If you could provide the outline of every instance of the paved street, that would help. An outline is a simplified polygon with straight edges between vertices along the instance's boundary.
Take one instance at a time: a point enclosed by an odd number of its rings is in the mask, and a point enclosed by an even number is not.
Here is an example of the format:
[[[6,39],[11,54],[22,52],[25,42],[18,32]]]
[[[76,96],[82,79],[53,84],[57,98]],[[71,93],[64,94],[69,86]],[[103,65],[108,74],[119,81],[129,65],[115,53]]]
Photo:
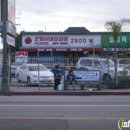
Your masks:
[[[128,120],[126,121],[130,120],[130,97],[128,96],[0,96],[0,130],[83,130],[87,129],[88,130],[118,130],[118,120],[121,118]]]

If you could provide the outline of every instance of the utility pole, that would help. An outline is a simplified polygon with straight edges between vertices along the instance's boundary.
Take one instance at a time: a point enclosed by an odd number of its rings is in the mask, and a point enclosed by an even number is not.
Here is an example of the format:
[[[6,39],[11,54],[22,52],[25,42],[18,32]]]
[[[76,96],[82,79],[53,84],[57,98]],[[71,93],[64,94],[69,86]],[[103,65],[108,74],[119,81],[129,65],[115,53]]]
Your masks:
[[[3,27],[2,33],[3,37],[3,69],[2,67],[3,73],[2,82],[1,87],[1,91],[5,92],[3,91],[9,91],[10,89],[9,83],[8,72],[8,67],[9,69],[8,64],[9,66],[8,61],[8,51],[7,36],[7,28],[6,24],[7,18],[7,0],[2,0],[3,5],[2,6],[2,13]]]

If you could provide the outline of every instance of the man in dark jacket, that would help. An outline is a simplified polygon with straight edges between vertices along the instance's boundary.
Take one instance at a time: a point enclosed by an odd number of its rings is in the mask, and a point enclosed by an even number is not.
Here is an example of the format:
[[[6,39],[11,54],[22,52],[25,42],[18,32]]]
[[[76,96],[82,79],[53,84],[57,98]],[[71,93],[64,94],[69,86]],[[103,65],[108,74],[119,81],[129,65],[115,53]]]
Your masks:
[[[54,90],[57,90],[58,89],[58,85],[59,85],[62,77],[62,73],[59,61],[53,70],[55,81],[54,86]]]
[[[75,92],[75,75],[74,75],[72,70],[70,70],[66,78],[67,82],[66,83],[66,89],[68,89],[68,85],[71,84],[73,85],[73,89]]]

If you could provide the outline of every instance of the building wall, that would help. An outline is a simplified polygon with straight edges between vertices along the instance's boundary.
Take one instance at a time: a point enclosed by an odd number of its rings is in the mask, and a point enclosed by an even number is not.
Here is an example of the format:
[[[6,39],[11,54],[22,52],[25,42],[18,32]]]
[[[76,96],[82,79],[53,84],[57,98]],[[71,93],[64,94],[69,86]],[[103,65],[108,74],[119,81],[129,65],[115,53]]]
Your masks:
[[[2,74],[2,64],[3,54],[4,53],[0,52],[0,77]]]

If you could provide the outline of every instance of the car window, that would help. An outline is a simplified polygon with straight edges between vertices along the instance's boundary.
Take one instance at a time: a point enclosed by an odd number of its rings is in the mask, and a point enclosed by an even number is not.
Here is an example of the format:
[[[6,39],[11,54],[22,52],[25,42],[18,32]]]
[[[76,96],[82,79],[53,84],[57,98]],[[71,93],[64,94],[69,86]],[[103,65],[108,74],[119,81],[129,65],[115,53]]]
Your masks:
[[[123,60],[119,60],[119,64],[130,64],[130,60],[125,59]]]
[[[36,66],[29,66],[29,71],[39,71],[37,70],[42,71],[47,71],[48,69],[44,66],[38,66],[40,67]]]
[[[92,60],[88,59],[82,59],[80,62],[81,65],[84,66],[92,66]]]
[[[19,62],[16,62],[12,63],[12,65],[22,65],[24,63]]]
[[[21,66],[20,69],[23,70],[24,68],[24,66]]]
[[[27,65],[22,66],[24,67],[24,71],[26,69],[27,71]]]
[[[28,66],[24,65],[20,67],[20,69],[25,70],[26,69],[27,71],[27,67]]]
[[[94,62],[94,66],[101,66],[100,62],[96,60]]]
[[[115,64],[114,63],[112,60],[102,60],[104,59],[100,60],[100,61],[104,67],[109,67],[107,66],[111,67],[114,67]]]

